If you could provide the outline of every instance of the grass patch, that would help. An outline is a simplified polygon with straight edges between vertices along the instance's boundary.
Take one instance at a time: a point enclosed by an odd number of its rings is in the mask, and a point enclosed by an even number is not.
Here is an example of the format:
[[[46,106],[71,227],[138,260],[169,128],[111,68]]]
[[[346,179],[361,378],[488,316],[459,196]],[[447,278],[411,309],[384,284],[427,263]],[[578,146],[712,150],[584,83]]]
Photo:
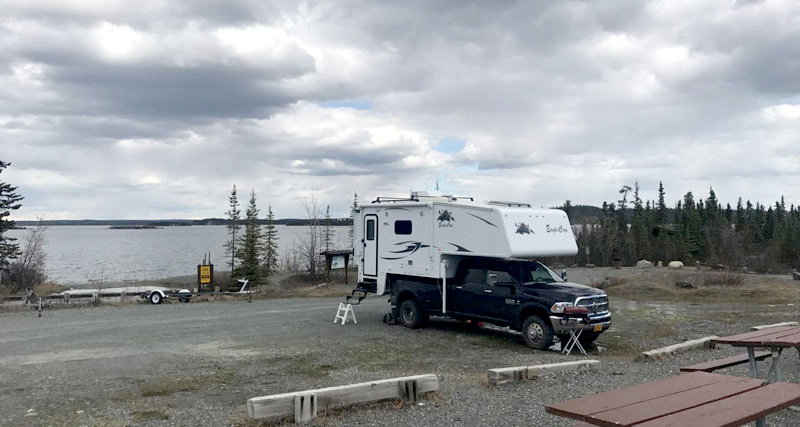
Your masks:
[[[234,377],[233,373],[225,371],[211,374],[192,377],[172,377],[168,378],[164,377],[146,382],[140,386],[139,393],[141,397],[147,397],[164,396],[180,392],[195,391],[215,385],[228,383],[232,381]]]
[[[329,376],[331,370],[337,369],[333,365],[321,363],[317,363],[318,357],[314,352],[310,354],[290,355],[273,357],[262,359],[262,363],[269,365],[278,365],[289,374],[303,376],[309,378],[324,378]]]
[[[169,417],[164,411],[156,410],[150,410],[148,411],[132,411],[131,415],[134,421],[138,423],[141,423],[155,420],[156,421],[164,421],[169,419]]]

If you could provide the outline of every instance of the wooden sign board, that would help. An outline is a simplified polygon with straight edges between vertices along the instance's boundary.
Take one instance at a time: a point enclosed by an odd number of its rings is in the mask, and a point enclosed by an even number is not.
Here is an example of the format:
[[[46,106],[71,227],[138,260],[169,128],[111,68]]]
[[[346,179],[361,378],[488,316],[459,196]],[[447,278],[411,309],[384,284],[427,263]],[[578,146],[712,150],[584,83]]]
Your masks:
[[[330,269],[333,270],[338,269],[342,269],[346,268],[345,257],[345,255],[334,255],[336,256],[332,256]]]

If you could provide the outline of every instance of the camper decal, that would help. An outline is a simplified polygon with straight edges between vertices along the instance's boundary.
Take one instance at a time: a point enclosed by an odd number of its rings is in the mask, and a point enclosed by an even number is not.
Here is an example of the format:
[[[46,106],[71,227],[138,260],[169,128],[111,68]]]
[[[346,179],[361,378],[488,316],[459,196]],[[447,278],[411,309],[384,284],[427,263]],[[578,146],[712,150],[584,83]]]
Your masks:
[[[467,214],[478,219],[491,226],[496,227],[498,226],[489,221],[476,215],[469,213]]]
[[[456,221],[453,217],[451,212],[445,209],[443,210],[439,210],[439,216],[436,221],[439,221],[438,227],[451,227],[453,226],[452,222]]]
[[[457,248],[457,252],[473,252],[463,247],[453,243],[447,243],[449,244]]]
[[[548,223],[546,226],[546,232],[551,233],[566,233],[570,230],[568,228],[562,225],[554,226],[551,227]]]
[[[515,223],[516,228],[517,226],[516,234],[535,234],[530,228],[528,225],[523,222],[519,223]]]
[[[413,254],[421,248],[426,248],[430,245],[425,245],[420,242],[410,241],[405,241],[394,244],[396,246],[400,246],[404,248],[399,250],[393,251],[389,253],[401,255],[396,257],[381,257],[381,259],[394,260],[401,259]]]

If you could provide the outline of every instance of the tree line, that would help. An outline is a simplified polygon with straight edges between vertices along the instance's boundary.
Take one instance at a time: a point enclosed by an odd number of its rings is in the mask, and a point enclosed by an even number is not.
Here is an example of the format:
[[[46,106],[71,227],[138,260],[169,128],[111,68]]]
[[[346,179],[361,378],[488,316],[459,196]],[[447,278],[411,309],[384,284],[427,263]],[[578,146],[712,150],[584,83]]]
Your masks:
[[[592,211],[573,206],[568,199],[563,206],[575,228],[579,251],[573,262],[608,266],[618,263],[631,266],[639,260],[663,261],[680,260],[687,264],[705,263],[747,268],[754,271],[785,270],[800,265],[800,207],[786,206],[783,196],[771,206],[739,199],[735,207],[720,204],[712,187],[705,199],[696,199],[692,192],[688,192],[671,209],[666,206],[664,184],[659,182],[658,199],[642,201],[638,181],[632,189],[628,184],[619,189],[619,200],[604,203],[594,217],[586,213]]]
[[[309,229],[300,238],[299,247],[292,248],[291,258],[286,260],[286,265],[281,266],[278,248],[279,241],[274,214],[270,205],[265,219],[259,219],[260,211],[257,206],[256,193],[252,189],[243,217],[240,207],[235,183],[229,197],[229,208],[226,212],[227,219],[225,223],[228,231],[228,238],[224,245],[229,268],[235,278],[246,278],[254,283],[259,283],[277,271],[282,267],[287,270],[297,271],[302,270],[315,278],[322,270],[322,252],[331,250],[335,247],[333,226],[350,225],[350,247],[352,247],[352,215],[359,202],[355,193],[350,219],[333,219],[330,214],[330,205],[326,206],[324,214],[313,196],[302,203],[307,216],[299,225],[305,225]]]

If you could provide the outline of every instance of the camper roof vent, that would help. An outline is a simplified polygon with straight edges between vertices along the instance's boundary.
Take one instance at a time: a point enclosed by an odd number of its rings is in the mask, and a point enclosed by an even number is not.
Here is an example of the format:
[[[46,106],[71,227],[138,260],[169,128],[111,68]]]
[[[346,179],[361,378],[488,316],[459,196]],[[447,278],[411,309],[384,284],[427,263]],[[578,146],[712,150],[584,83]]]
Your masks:
[[[513,207],[523,207],[530,208],[531,206],[530,204],[526,203],[507,201],[490,201],[486,204],[498,206]]]

